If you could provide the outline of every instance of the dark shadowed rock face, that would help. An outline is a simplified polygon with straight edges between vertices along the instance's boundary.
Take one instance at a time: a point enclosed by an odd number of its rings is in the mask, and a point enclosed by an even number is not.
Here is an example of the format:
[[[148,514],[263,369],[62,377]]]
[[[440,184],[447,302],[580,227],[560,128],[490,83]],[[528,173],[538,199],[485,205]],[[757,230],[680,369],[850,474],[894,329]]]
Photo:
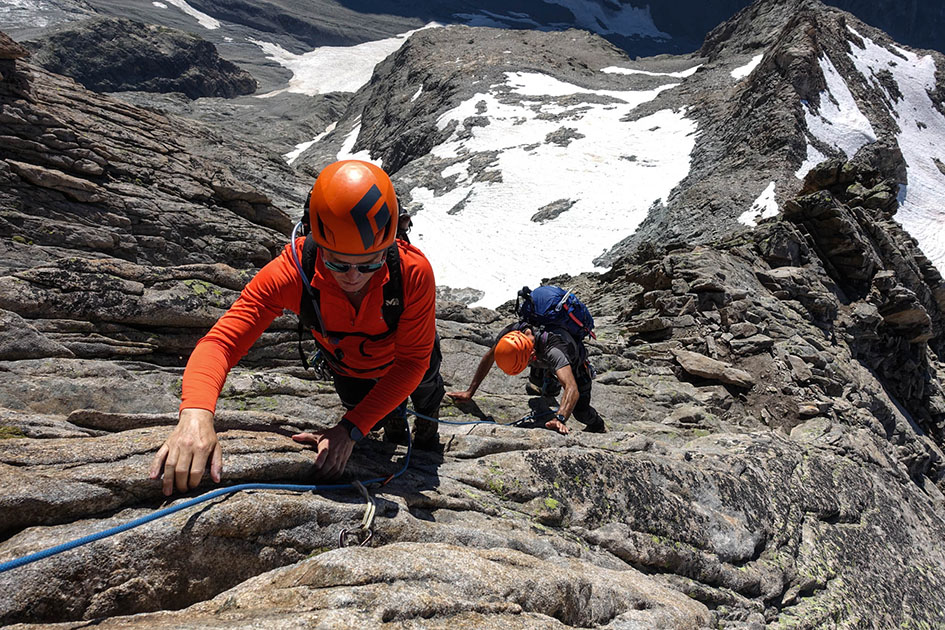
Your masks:
[[[68,25],[34,43],[34,59],[52,72],[72,77],[89,89],[101,92],[131,91],[182,92],[192,99],[212,96],[228,98],[254,92],[257,84],[252,76],[232,63],[220,58],[214,45],[191,34],[167,28],[144,24],[121,18],[98,18]]]

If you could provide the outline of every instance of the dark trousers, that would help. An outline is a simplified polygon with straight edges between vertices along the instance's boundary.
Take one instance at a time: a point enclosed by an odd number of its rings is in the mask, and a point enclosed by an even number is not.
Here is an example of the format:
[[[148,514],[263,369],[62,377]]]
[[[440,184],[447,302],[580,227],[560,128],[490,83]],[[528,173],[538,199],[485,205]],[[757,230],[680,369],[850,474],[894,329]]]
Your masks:
[[[440,403],[446,393],[440,371],[442,357],[438,334],[431,354],[429,366],[420,383],[410,396],[414,410],[419,414],[438,419]],[[339,374],[333,374],[333,384],[345,409],[352,409],[364,399],[377,383],[377,379],[362,379]],[[372,430],[376,430],[389,426],[394,432],[405,432],[406,425],[405,416],[406,399],[403,403],[386,415]],[[431,424],[435,428],[437,424],[417,418],[417,427]]]
[[[586,361],[578,366],[571,365],[578,388],[579,396],[572,413],[574,417],[587,426],[595,427],[604,422],[597,411],[591,405],[591,393],[593,378],[589,364]],[[543,395],[557,396],[560,392],[560,384],[550,370],[532,366],[528,379],[533,384],[542,391]]]
[[[575,373],[575,377],[578,387],[579,397],[573,411],[573,415],[581,422],[590,427],[604,423],[598,412],[590,405],[593,376],[590,371],[589,365],[585,362]]]

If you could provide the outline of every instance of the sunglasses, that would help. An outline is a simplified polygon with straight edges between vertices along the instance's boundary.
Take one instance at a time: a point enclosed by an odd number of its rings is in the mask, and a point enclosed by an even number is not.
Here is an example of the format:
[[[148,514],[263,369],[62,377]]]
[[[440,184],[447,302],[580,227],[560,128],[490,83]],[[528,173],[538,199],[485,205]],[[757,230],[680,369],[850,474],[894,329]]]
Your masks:
[[[386,260],[383,259],[378,262],[363,264],[340,263],[327,260],[323,260],[325,267],[330,270],[339,273],[346,273],[353,267],[357,269],[357,271],[363,274],[372,273],[377,271],[386,264]]]

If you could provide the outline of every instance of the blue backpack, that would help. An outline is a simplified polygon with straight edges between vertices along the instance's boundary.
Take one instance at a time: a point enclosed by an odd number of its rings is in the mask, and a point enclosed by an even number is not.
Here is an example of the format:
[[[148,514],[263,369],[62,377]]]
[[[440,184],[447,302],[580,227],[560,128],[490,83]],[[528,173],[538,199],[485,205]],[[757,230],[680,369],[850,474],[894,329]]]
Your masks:
[[[520,319],[530,324],[546,328],[562,328],[571,334],[579,342],[589,335],[596,340],[596,336],[593,332],[594,320],[587,308],[572,292],[553,285],[542,285],[531,291],[527,286],[519,290],[516,305],[516,312]]]

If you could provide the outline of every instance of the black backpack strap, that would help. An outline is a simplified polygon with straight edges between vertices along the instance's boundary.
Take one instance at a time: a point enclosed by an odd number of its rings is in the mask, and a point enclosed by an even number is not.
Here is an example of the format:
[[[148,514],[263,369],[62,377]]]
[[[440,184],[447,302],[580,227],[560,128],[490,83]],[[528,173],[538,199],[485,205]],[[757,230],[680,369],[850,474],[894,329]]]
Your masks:
[[[300,302],[299,315],[299,321],[302,326],[309,329],[319,330],[323,335],[327,336],[321,316],[320,309],[320,291],[309,284],[304,286]],[[310,281],[314,275],[317,255],[317,245],[310,233],[305,240],[302,251],[301,264],[302,270]]]
[[[302,208],[302,214],[300,218],[300,222],[302,225],[302,235],[307,235],[311,233],[310,212],[310,207],[311,197],[313,189],[310,189]]]
[[[403,275],[400,260],[399,249],[396,242],[387,250],[386,256],[389,278],[383,289],[383,296],[382,315],[390,333],[395,331],[404,309]]]
[[[298,334],[298,350],[302,364],[305,369],[315,366],[308,361],[302,345],[304,330],[318,329],[324,336],[326,332],[319,308],[320,300],[319,290],[306,283],[304,279],[299,278],[303,285],[303,290],[301,294],[299,309]],[[310,232],[304,241],[300,263],[304,274],[310,281],[314,274],[317,251],[317,246]],[[323,351],[322,355],[328,354]]]

